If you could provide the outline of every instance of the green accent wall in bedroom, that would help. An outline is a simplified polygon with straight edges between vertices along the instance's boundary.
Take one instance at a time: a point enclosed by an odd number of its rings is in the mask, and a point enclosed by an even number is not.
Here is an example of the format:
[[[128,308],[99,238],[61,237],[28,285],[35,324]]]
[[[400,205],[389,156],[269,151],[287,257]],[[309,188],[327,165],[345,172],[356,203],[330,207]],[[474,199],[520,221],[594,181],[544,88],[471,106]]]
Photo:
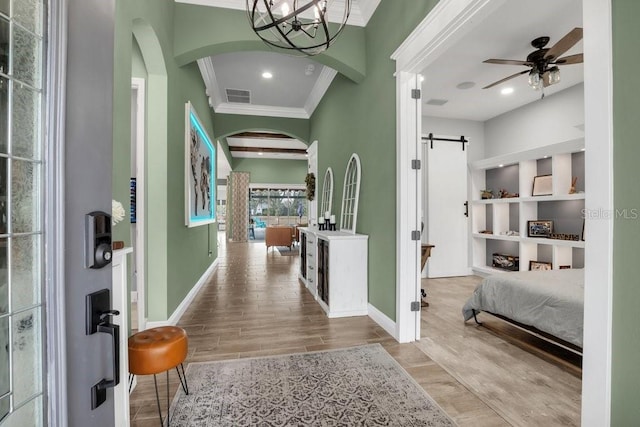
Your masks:
[[[614,132],[614,207],[620,212],[628,212],[628,218],[616,217],[614,224],[613,263],[613,300],[611,426],[637,426],[640,419],[640,367],[640,329],[637,324],[640,289],[638,281],[638,255],[640,251],[640,218],[634,217],[632,213],[640,214],[640,175],[638,171],[640,123],[637,118],[640,107],[640,87],[637,83],[637,71],[640,66],[638,54],[640,3],[636,0],[612,0],[613,24],[613,90]]]
[[[402,3],[402,8],[392,1],[382,1],[366,28],[366,61],[367,77],[358,85],[338,74],[311,119],[311,140],[318,140],[318,176],[323,177],[327,166],[333,168],[335,182],[334,193],[334,213],[339,217],[346,166],[352,152],[360,155],[362,171],[357,227],[357,232],[369,235],[368,279],[369,283],[368,298],[370,303],[395,322],[396,315],[396,146],[396,98],[395,63],[389,57],[433,7],[437,4],[438,0],[414,0]]]
[[[307,160],[272,159],[236,158],[233,162],[233,170],[251,173],[251,183],[284,184],[295,184],[304,185],[304,181],[307,171]]]

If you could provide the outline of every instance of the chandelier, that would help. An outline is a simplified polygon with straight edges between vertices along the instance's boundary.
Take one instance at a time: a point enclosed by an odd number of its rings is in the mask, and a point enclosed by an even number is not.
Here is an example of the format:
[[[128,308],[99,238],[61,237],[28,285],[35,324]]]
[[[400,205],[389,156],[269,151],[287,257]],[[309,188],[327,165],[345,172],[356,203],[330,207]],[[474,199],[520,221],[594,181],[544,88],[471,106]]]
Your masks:
[[[331,14],[340,13],[341,17],[339,23],[329,26],[329,7],[335,2],[332,0],[246,0],[248,17],[254,31],[263,41],[272,46],[289,50],[294,50],[308,56],[319,54],[328,48],[344,28],[350,13],[351,0],[343,0],[336,2],[335,8],[331,10]]]

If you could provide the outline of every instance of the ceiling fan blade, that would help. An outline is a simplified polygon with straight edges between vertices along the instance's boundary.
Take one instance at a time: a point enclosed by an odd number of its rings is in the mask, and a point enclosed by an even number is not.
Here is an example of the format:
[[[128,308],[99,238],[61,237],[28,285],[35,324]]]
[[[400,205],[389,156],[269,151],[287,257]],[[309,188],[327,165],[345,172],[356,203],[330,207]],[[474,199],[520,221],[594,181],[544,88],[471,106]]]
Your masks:
[[[532,63],[525,61],[514,60],[496,59],[488,59],[482,62],[485,63],[497,64],[510,65],[515,65],[530,66],[534,65]]]
[[[558,59],[553,62],[554,63],[558,65],[567,65],[572,64],[583,63],[583,54],[582,53],[563,57]]]
[[[554,59],[559,57],[573,46],[582,39],[583,35],[583,29],[579,27],[576,27],[567,34],[552,47],[547,51],[545,55],[545,59]]]
[[[530,72],[530,70],[524,70],[522,71],[517,73],[509,76],[493,83],[487,86],[483,87],[483,89],[487,89],[500,84],[511,79]]]

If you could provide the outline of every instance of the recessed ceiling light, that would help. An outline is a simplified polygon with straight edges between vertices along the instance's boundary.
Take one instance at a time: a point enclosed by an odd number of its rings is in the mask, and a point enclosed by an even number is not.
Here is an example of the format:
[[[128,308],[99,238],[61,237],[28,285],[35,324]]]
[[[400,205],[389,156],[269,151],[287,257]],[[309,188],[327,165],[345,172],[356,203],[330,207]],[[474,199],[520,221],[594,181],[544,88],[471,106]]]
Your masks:
[[[585,151],[587,149],[583,148],[582,147],[581,151]]]
[[[475,82],[467,81],[468,82],[463,82],[457,85],[456,87],[459,89],[464,90],[472,88],[475,86]]]
[[[550,156],[547,155],[543,156],[544,159],[549,158],[549,157]]]
[[[266,79],[271,79],[273,76],[271,72],[266,71],[262,73],[262,77]]]
[[[499,164],[499,167],[504,167],[504,164]]]
[[[424,76],[420,75],[419,76],[418,78],[420,82],[423,82],[425,80]]]
[[[502,89],[501,92],[502,95],[508,95],[513,93],[514,91],[513,87],[506,87]]]
[[[263,155],[263,152],[258,152],[258,155],[261,156]]]

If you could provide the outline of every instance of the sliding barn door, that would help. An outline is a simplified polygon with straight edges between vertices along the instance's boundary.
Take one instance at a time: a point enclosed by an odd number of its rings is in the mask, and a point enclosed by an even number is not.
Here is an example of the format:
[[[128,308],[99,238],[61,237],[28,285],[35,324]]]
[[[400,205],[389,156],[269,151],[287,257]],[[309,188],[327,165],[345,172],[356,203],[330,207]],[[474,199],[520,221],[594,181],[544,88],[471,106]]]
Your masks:
[[[423,145],[423,155],[426,165],[423,171],[424,183],[423,208],[425,229],[423,235],[422,242],[435,245],[433,249],[423,272],[428,278],[460,276],[469,275],[468,258],[468,216],[466,216],[467,188],[467,150],[463,151],[461,142],[439,141],[433,141],[433,149],[430,142]]]

